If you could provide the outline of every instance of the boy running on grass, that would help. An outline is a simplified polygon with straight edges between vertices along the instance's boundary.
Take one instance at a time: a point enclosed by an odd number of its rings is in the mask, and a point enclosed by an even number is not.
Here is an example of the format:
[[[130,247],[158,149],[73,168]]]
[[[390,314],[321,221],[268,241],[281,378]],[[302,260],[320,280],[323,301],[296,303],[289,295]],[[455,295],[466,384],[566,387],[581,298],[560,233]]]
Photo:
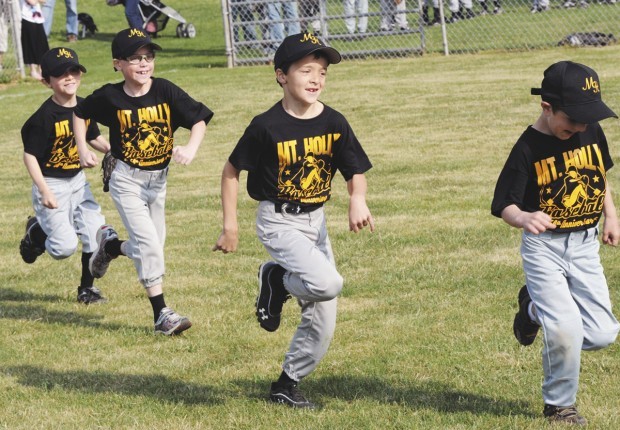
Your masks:
[[[541,88],[532,88],[532,95],[542,95],[542,111],[536,122],[523,133],[513,148],[497,182],[491,212],[512,226],[523,229],[521,251],[526,284],[518,294],[519,310],[514,319],[514,334],[521,345],[527,346],[533,343],[540,327],[543,331],[543,413],[550,421],[583,425],[587,422],[578,412],[575,405],[579,379],[581,351],[601,349],[614,342],[620,327],[612,312],[608,287],[599,256],[599,220],[603,214],[602,242],[615,247],[620,239],[620,227],[606,173],[613,165],[605,135],[598,121],[617,115],[602,102],[599,79],[595,71],[585,65],[562,60],[545,70]]]
[[[79,161],[76,143],[74,139],[73,114],[74,107],[82,99],[77,97],[77,92],[86,69],[79,61],[76,52],[68,48],[59,47],[46,51],[41,60],[42,82],[54,92],[25,123],[21,131],[24,148],[23,160],[33,182],[32,191],[32,200],[35,216],[29,218],[26,224],[26,232],[20,244],[20,255],[26,263],[31,264],[46,251],[53,259],[64,259],[74,254],[78,246],[78,236],[82,244],[81,260],[82,264],[80,284],[77,290],[77,302],[88,304],[106,302],[100,291],[93,285],[94,279],[89,270],[89,260],[97,248],[96,239],[97,230],[106,222],[101,210],[92,193]],[[104,153],[109,152],[110,145],[100,133],[95,122],[84,125],[85,138],[93,148]]]
[[[248,170],[247,186],[249,195],[259,202],[256,224],[256,233],[273,260],[260,265],[258,273],[259,292],[256,302],[256,316],[261,327],[271,333],[279,328],[283,303],[291,296],[296,298],[301,308],[301,321],[286,354],[279,379],[271,385],[270,401],[298,408],[313,408],[314,404],[307,400],[298,388],[298,383],[315,369],[327,351],[335,329],[337,298],[343,286],[343,278],[337,271],[327,231],[323,204],[330,198],[332,177],[338,169],[345,178],[350,197],[349,226],[356,233],[368,225],[374,231],[374,222],[366,203],[366,179],[364,174],[372,165],[344,116],[318,100],[325,84],[328,65],[340,62],[341,55],[312,34],[303,33],[287,37],[277,50],[274,59],[276,80],[283,90],[283,98],[267,111],[253,119],[225,164],[222,175],[223,230],[214,247],[226,253],[235,251],[238,245],[237,198],[240,170]]]
[[[109,127],[111,154],[117,161],[109,182],[110,193],[129,236],[127,241],[119,240],[116,231],[109,226],[102,227],[97,234],[98,249],[91,259],[90,268],[94,278],[101,278],[106,272],[111,260],[123,255],[133,259],[139,280],[145,289],[153,310],[155,332],[167,335],[178,334],[191,327],[190,320],[166,306],[163,295],[166,187],[169,164],[171,160],[183,165],[191,163],[204,137],[207,125],[214,114],[205,105],[193,99],[181,89],[165,79],[153,77],[156,50],[161,50],[160,46],[152,42],[149,36],[140,29],[130,28],[117,33],[112,43],[113,67],[123,74],[124,81],[102,86],[75,108],[75,128],[80,160],[84,167],[94,167],[98,161],[85,145],[85,120],[90,119]],[[191,130],[187,146],[173,146],[173,133],[179,126]]]

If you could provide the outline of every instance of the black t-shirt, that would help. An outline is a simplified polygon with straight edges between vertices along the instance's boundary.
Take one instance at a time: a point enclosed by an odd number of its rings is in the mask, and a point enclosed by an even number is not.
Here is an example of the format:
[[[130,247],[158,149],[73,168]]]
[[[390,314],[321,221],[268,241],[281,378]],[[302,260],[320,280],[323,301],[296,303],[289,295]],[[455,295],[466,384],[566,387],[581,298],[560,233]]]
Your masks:
[[[257,201],[268,200],[275,202],[293,202],[307,206],[320,206],[330,198],[332,177],[337,169],[347,181],[354,175],[364,173],[372,167],[370,161],[343,115],[325,105],[321,114],[312,119],[300,119],[293,117],[284,111],[280,101],[266,112],[255,117],[245,131],[229,158],[232,165],[239,170],[248,170],[247,187],[249,195]]]
[[[50,96],[40,107],[25,123],[21,130],[22,139],[25,152],[32,155],[36,158],[44,176],[51,177],[74,177],[81,169],[77,148],[74,138],[73,125],[73,116],[74,108],[63,107],[55,103]],[[87,121],[87,141],[95,139],[101,134],[96,123]],[[78,103],[82,100],[78,96]]]
[[[152,85],[147,94],[137,97],[131,97],[123,91],[123,82],[105,85],[94,92],[76,107],[75,112],[78,117],[93,120],[108,127],[112,155],[130,165],[145,170],[161,170],[169,164],[172,154],[174,131],[180,127],[190,129],[200,121],[209,122],[214,114],[205,105],[195,100],[174,84],[162,78],[152,78]]]
[[[588,125],[584,132],[574,134],[571,138],[565,141],[542,133],[529,126],[520,137],[511,152],[497,182],[491,210],[493,215],[501,218],[501,212],[508,206],[514,204],[522,210],[528,212],[542,211],[551,216],[553,223],[557,226],[554,232],[565,232],[583,230],[597,225],[602,213],[606,190],[606,172],[614,165],[609,153],[607,140],[599,124]]]

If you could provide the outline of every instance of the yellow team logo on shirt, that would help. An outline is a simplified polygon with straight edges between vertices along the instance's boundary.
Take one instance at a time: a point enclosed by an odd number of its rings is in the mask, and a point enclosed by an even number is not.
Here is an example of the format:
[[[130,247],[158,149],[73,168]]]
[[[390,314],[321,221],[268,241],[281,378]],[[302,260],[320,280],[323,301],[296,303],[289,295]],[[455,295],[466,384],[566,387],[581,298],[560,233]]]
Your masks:
[[[606,192],[605,169],[601,152],[596,143],[564,152],[560,161],[553,157],[536,162],[535,166],[540,190],[540,207],[542,211],[550,215],[554,224],[561,228],[573,228],[594,225],[599,218]]]

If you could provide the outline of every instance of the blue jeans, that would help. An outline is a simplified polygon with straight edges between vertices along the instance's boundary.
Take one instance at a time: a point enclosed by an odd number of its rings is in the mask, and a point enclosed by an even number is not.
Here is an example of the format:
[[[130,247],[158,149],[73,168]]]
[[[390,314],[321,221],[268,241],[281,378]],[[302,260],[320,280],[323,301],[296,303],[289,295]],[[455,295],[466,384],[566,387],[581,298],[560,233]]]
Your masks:
[[[77,0],[65,0],[66,12],[66,31],[67,35],[71,34],[76,35],[78,34],[78,21]],[[49,37],[52,27],[54,11],[56,0],[48,0],[41,6],[44,19],[44,29],[47,36]]]
[[[127,20],[130,27],[142,29],[144,25],[143,19],[139,9],[139,0],[125,0],[125,15]]]

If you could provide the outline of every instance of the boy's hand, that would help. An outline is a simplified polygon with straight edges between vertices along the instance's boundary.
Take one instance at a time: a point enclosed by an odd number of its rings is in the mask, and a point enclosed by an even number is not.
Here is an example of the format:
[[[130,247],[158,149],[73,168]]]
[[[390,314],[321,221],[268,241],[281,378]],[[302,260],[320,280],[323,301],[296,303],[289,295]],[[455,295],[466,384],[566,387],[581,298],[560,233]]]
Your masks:
[[[174,146],[172,152],[172,156],[175,162],[182,165],[188,165],[191,163],[195,156],[197,148],[193,149],[186,146]]]
[[[514,204],[512,204],[503,209],[501,213],[502,219],[508,224],[517,228],[521,228],[530,233],[535,234],[539,234],[551,229],[555,229],[556,225],[552,223],[552,218],[547,214],[541,211],[533,212],[526,212],[521,210]]]
[[[223,230],[218,239],[215,245],[212,249],[212,251],[222,251],[224,254],[237,251],[238,242],[238,232],[234,231],[227,231]]]
[[[86,168],[90,168],[94,167],[98,165],[98,160],[97,156],[94,152],[87,149],[86,150],[85,152],[80,152],[79,154],[80,164],[81,166]]]
[[[617,246],[620,240],[620,225],[617,218],[611,217],[606,216],[604,219],[602,239],[602,242],[607,245],[613,246]]]
[[[552,230],[556,228],[556,225],[552,223],[551,217],[547,214],[541,211],[535,212],[521,212],[520,217],[519,223],[523,229],[533,234],[539,234],[544,232],[547,230]]]
[[[55,196],[53,192],[52,192],[48,190],[46,191],[41,193],[41,199],[40,201],[43,206],[49,209],[54,209],[58,208],[58,204]]]
[[[363,229],[364,227],[369,226],[371,232],[374,232],[374,220],[366,204],[365,199],[353,197],[350,199],[349,212],[349,226],[350,230],[356,233]]]

